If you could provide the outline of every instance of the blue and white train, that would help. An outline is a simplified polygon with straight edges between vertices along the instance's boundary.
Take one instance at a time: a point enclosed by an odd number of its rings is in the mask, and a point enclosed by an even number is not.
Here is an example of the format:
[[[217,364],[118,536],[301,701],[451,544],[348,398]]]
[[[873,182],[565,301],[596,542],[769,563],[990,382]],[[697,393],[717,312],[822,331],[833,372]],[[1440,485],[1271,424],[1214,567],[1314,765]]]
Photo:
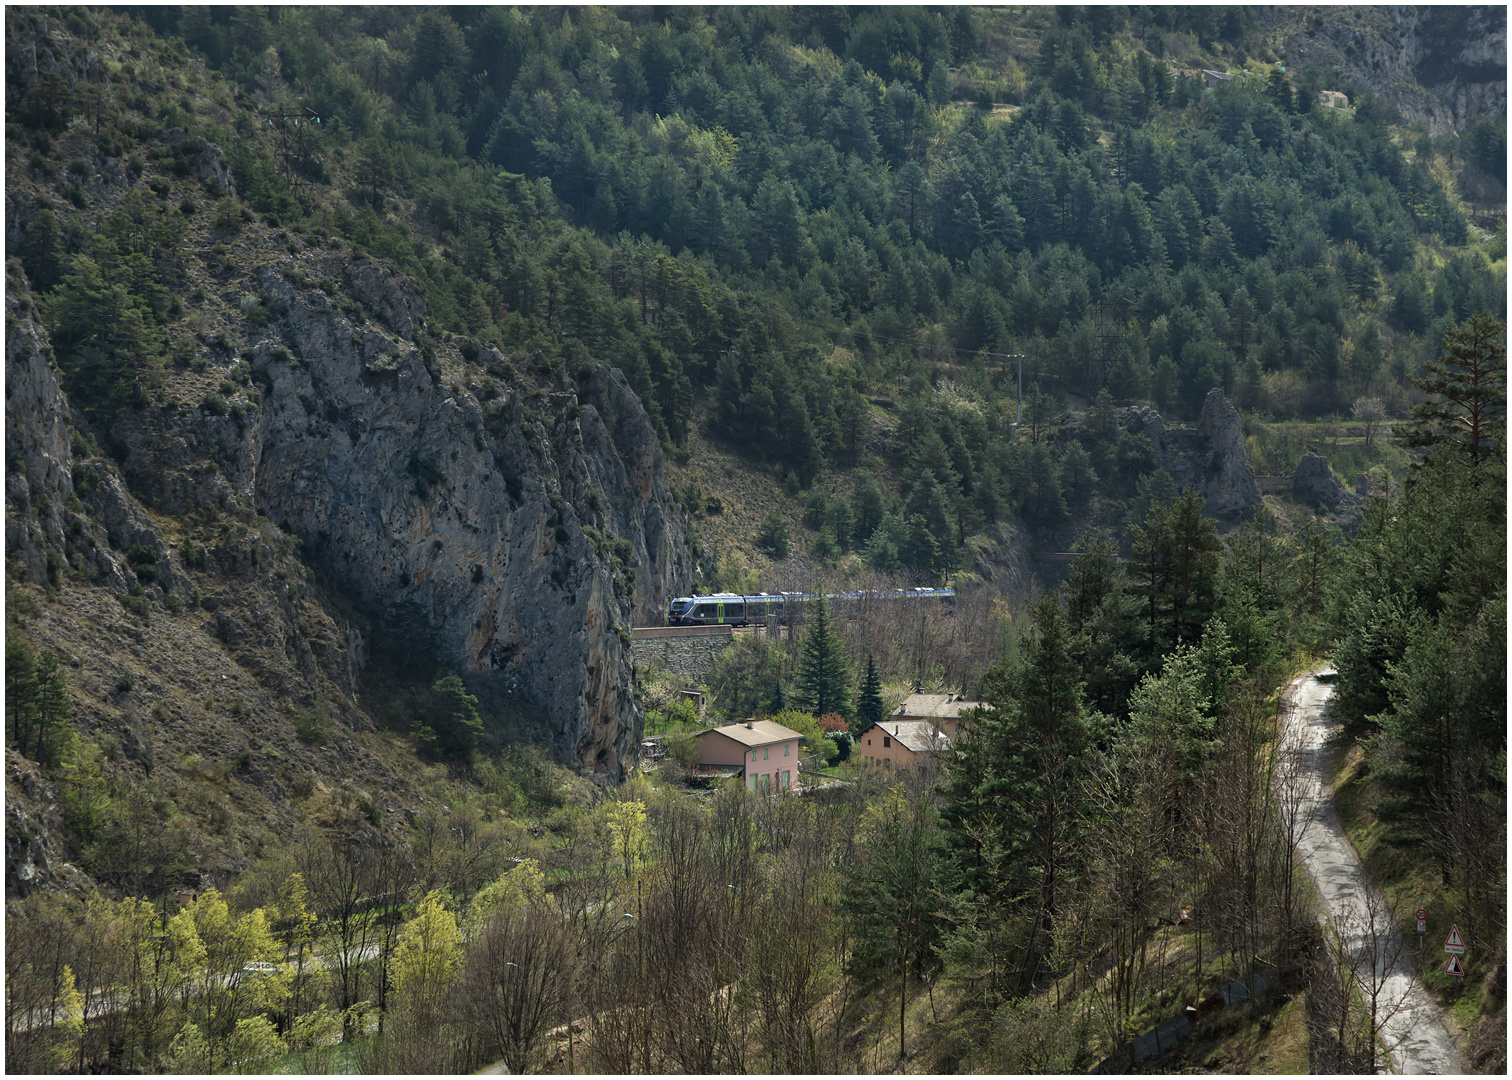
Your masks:
[[[820,594],[787,592],[746,595],[728,593],[674,598],[669,604],[668,624],[672,626],[691,625],[723,625],[742,626],[775,617],[779,622],[787,622],[807,603],[817,599]],[[950,588],[917,588],[902,590],[870,590],[823,594],[825,600],[831,603],[883,601],[952,601],[956,593]]]

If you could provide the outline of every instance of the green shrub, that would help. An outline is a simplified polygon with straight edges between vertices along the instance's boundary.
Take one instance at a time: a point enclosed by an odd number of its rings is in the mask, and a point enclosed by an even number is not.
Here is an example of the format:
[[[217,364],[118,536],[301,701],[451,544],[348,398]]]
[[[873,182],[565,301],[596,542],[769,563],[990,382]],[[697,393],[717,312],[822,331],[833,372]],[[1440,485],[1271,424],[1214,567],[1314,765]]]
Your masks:
[[[767,515],[757,536],[757,546],[774,559],[785,559],[789,551],[790,529],[786,521],[774,511]]]
[[[310,745],[322,744],[331,735],[332,723],[328,710],[322,705],[318,704],[312,708],[302,711],[296,715],[294,726],[296,736],[300,741]]]

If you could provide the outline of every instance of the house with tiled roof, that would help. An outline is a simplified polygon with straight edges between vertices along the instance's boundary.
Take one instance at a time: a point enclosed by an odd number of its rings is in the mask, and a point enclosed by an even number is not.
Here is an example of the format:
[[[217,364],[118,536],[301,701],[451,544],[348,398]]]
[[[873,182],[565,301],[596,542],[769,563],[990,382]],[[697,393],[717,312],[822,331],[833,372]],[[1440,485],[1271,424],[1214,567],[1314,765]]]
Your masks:
[[[698,736],[697,770],[708,775],[738,775],[746,788],[752,791],[788,791],[801,784],[798,773],[801,734],[771,720],[750,719],[743,722],[703,731]]]
[[[986,707],[984,702],[966,700],[962,695],[950,694],[915,693],[910,695],[891,715],[891,719],[905,721],[931,721],[949,737],[954,737],[958,732],[962,715],[977,707]]]
[[[1326,108],[1341,108],[1348,109],[1350,105],[1347,95],[1341,92],[1329,90],[1319,90],[1319,103]]]
[[[891,718],[866,728],[857,737],[853,753],[858,752],[864,758],[880,762],[891,767],[913,765],[925,758],[950,750],[950,737],[934,720],[900,720]]]

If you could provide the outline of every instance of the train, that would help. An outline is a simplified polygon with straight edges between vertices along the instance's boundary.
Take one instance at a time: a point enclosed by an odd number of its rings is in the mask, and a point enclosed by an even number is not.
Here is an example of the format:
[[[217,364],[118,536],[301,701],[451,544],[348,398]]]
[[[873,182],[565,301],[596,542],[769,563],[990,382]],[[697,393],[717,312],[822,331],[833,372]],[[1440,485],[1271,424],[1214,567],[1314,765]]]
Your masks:
[[[667,617],[669,626],[706,625],[744,626],[774,618],[779,622],[788,622],[804,605],[822,596],[827,602],[838,603],[849,601],[952,601],[955,596],[954,590],[947,588],[916,588],[897,590],[872,590],[817,594],[793,592],[766,593],[746,595],[728,593],[678,597],[670,600]]]

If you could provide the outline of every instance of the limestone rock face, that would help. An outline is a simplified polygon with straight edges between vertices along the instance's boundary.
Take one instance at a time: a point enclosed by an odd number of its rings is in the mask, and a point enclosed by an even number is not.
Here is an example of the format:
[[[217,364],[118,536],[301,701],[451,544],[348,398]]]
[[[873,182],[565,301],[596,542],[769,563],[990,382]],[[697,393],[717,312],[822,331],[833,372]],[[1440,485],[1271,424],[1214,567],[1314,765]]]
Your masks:
[[[175,128],[164,132],[160,137],[160,142],[173,147],[187,159],[192,175],[203,182],[212,184],[222,193],[233,192],[234,185],[223,153],[218,146],[202,137],[189,134],[185,129]]]
[[[25,566],[25,580],[37,583],[54,579],[63,569],[83,569],[99,583],[116,592],[125,594],[137,580],[123,554],[135,545],[151,551],[159,559],[149,583],[156,597],[175,591],[185,599],[190,589],[169,558],[169,549],[115,471],[101,460],[75,461],[72,452],[67,401],[51,363],[46,332],[36,321],[36,313],[24,277],[8,274],[6,285],[6,557]]]
[[[9,281],[6,296],[6,450],[7,553],[25,561],[27,579],[39,583],[47,577],[47,546],[59,551],[64,547],[64,506],[73,491],[71,450],[61,389],[47,358],[45,331],[35,322],[31,296],[23,281]]]
[[[1207,500],[1210,511],[1220,517],[1242,515],[1261,503],[1261,494],[1258,483],[1245,455],[1243,434],[1240,415],[1221,390],[1214,388],[1207,397],[1199,419],[1198,433],[1206,442],[1206,459],[1203,463],[1203,484],[1201,489]]]
[[[1323,70],[1338,65],[1345,83],[1365,88],[1399,111],[1408,123],[1423,122],[1433,135],[1462,129],[1484,116],[1504,115],[1506,108],[1506,7],[1494,5],[1403,5],[1386,8],[1330,11],[1318,26],[1308,23],[1284,35],[1279,43],[1288,67],[1311,63]],[[1296,15],[1286,8],[1262,9],[1262,19],[1294,21]]]
[[[60,838],[63,832],[63,812],[55,790],[35,764],[8,748],[6,754],[5,845],[6,867],[5,894],[7,898],[23,898],[38,890],[65,891],[81,895],[89,881],[67,860],[71,853]]]
[[[1333,510],[1358,502],[1360,497],[1349,492],[1333,474],[1326,458],[1309,451],[1300,461],[1293,475],[1293,495],[1299,501]]]
[[[354,295],[396,332],[397,339],[353,325],[322,292],[304,293],[270,268],[260,278],[286,350],[266,341],[256,347],[252,368],[266,388],[263,410],[249,440],[255,501],[260,511],[303,539],[307,551],[377,613],[419,621],[443,664],[540,708],[550,742],[590,773],[616,780],[637,754],[642,717],[634,692],[629,623],[646,619],[691,582],[692,560],[663,477],[661,452],[648,419],[621,375],[599,366],[575,392],[562,372],[545,388],[507,378],[469,391],[440,384],[409,336],[425,324],[425,308],[413,284],[371,263],[357,263],[348,274]],[[479,360],[498,371],[504,358],[485,348]]]
[[[1179,488],[1192,487],[1207,500],[1207,512],[1219,518],[1237,518],[1250,512],[1261,503],[1261,491],[1245,454],[1240,415],[1220,389],[1215,388],[1207,395],[1196,429],[1167,428],[1157,411],[1140,405],[1124,411],[1124,421],[1131,431],[1144,433],[1150,440],[1157,462],[1171,475]]]

